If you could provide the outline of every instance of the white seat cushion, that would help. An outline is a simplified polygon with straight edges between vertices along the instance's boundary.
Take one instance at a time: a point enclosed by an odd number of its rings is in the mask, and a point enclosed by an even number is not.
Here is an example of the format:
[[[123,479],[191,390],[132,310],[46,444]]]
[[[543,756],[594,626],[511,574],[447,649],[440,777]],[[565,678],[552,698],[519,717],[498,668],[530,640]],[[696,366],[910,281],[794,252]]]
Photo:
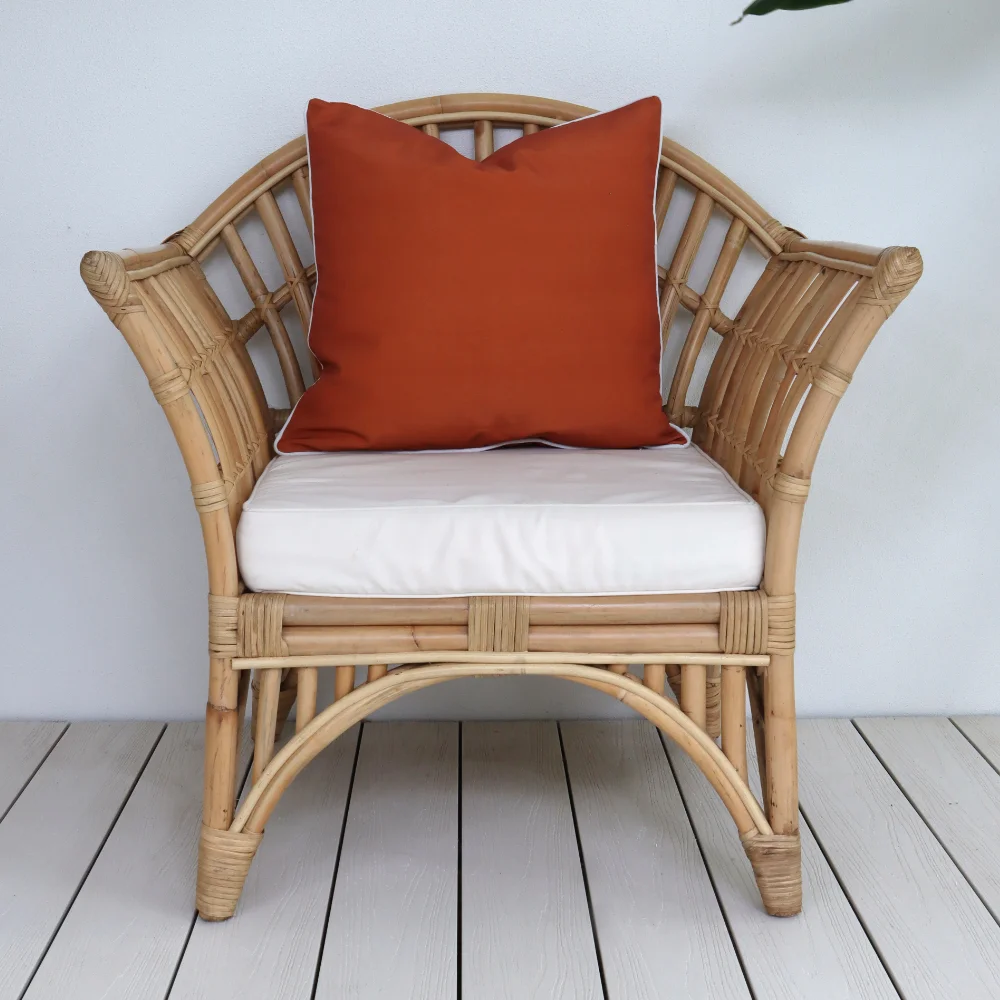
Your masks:
[[[621,451],[562,450],[539,446],[505,448],[481,452],[409,453],[347,452],[282,456],[270,462],[245,505],[237,532],[239,563],[245,584],[253,590],[337,596],[424,597],[478,595],[598,595],[697,592],[756,588],[763,568],[765,529],[762,511],[713,461],[695,447]]]

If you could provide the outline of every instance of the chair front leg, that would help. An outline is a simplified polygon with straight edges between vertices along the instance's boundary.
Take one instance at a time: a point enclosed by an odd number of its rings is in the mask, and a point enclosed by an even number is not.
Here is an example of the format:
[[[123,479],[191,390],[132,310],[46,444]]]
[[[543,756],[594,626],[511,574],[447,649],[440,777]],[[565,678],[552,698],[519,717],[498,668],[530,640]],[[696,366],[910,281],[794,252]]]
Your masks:
[[[232,833],[230,829],[234,816],[237,779],[239,731],[241,724],[241,686],[245,705],[245,686],[232,668],[231,659],[213,654],[210,658],[209,698],[206,713],[203,818],[199,849],[196,905],[201,917],[211,920],[225,919],[232,915],[260,838],[257,834]]]
[[[763,683],[763,736],[765,765],[764,784],[765,807],[773,835],[743,840],[765,908],[771,915],[788,916],[800,913],[802,902],[800,840],[798,830],[797,750],[792,653],[773,653]]]
[[[791,654],[777,655],[772,656],[765,678],[764,691],[766,778],[766,807],[769,821],[775,834],[798,835],[798,783],[796,722],[794,693],[793,658]]]
[[[210,659],[209,697],[206,712],[205,753],[205,777],[203,811],[203,824],[211,829],[228,830],[234,815],[237,777],[238,747],[240,723],[240,679],[237,672],[232,669],[230,659],[213,655]]]

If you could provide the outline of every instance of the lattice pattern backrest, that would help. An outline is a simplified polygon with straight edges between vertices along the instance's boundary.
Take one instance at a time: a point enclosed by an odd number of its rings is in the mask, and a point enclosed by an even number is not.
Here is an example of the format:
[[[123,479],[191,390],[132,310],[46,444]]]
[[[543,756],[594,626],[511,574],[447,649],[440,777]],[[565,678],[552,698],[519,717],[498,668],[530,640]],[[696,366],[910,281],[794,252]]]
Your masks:
[[[675,423],[693,428],[693,439],[764,505],[771,526],[775,518],[789,530],[769,530],[768,546],[794,546],[813,464],[824,430],[856,366],[879,326],[918,280],[923,265],[915,248],[871,249],[808,241],[778,223],[722,174],[684,148],[663,139],[655,209],[667,250],[660,270],[662,334],[667,370],[676,358],[664,405]],[[282,147],[242,177],[190,225],[153,250],[115,254],[97,251],[86,254],[80,270],[91,292],[129,342],[169,420],[187,465],[209,552],[210,592],[233,597],[240,589],[233,534],[243,503],[270,457],[273,432],[288,410],[268,407],[260,376],[271,377],[256,345],[247,344],[262,327],[269,332],[289,405],[304,392],[310,360],[301,335],[308,327],[316,278],[311,256],[311,219],[308,169],[304,136]],[[500,130],[529,133],[589,114],[591,109],[542,99],[505,95],[454,95],[389,106],[379,110],[441,139],[443,130],[468,129],[472,154],[481,160],[492,152]],[[771,594],[790,594],[794,588],[794,564],[771,553],[764,582]],[[249,304],[226,307],[222,280],[213,291],[203,269],[228,260],[235,290]],[[733,319],[722,308],[724,294],[743,299],[747,256],[768,262]],[[704,376],[697,406],[689,401]]]
[[[297,140],[278,151],[238,182],[194,223],[169,239],[202,261],[221,247],[228,255],[253,306],[235,321],[238,335],[245,342],[263,327],[267,330],[278,361],[289,405],[294,405],[309,380],[304,374],[297,358],[305,354],[300,340],[298,357],[286,313],[292,309],[301,329],[308,329],[315,269],[311,262],[305,265],[292,237],[293,221],[278,207],[282,191],[291,187],[306,229],[311,237],[308,170],[304,139]],[[689,330],[679,332],[684,341],[665,403],[673,421],[690,427],[694,422],[695,410],[687,404],[687,394],[709,329],[725,334],[733,324],[719,305],[741,253],[751,243],[766,254],[779,252],[778,235],[793,236],[712,167],[678,145],[664,139],[655,210],[659,230],[669,215],[685,212],[681,198],[673,197],[684,187],[694,188],[694,199],[669,266],[661,269],[661,308],[665,349],[680,310],[690,314]],[[490,95],[459,95],[451,98],[435,98],[378,109],[439,138],[443,130],[466,129],[471,132],[474,155],[481,161],[494,150],[495,130],[504,129],[527,134],[591,113],[590,109],[540,99]],[[712,218],[724,213],[731,223],[702,293],[689,284],[694,263]],[[270,289],[240,232],[258,218],[280,267],[283,282]]]

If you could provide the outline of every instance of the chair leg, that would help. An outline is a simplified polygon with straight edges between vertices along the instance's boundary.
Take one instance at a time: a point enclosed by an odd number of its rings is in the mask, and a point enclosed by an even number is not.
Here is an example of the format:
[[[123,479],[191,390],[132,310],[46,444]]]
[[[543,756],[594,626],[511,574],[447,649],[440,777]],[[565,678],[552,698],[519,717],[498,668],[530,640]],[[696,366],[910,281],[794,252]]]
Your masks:
[[[643,683],[648,687],[657,693],[662,695],[664,693],[666,680],[665,667],[661,664],[645,664],[643,667]]]
[[[712,739],[718,739],[721,735],[721,706],[722,668],[718,664],[707,667],[706,682],[706,731]]]
[[[773,836],[747,839],[744,843],[753,868],[763,903],[768,913],[778,916],[794,915],[802,911],[801,858],[798,820],[797,753],[793,668],[793,657],[789,654],[772,654],[763,686],[764,752],[766,763],[765,805]]]
[[[290,712],[296,701],[297,695],[298,671],[294,669],[288,669],[283,672],[279,690],[278,703],[275,731],[275,740],[280,739]]]
[[[356,668],[353,666],[339,666],[335,668],[334,689],[334,701],[339,700],[348,694],[354,689],[356,673]]]
[[[684,664],[681,668],[681,692],[680,707],[691,719],[697,725],[704,730],[706,726],[706,666],[701,664]]]
[[[292,708],[295,704],[298,694],[298,671],[293,669],[286,669],[281,672],[281,679],[278,695],[277,711],[274,738],[275,742],[280,739],[285,725]],[[256,741],[258,728],[257,723],[259,701],[261,696],[261,677],[268,672],[259,670],[254,672],[252,687],[251,732],[252,738]]]
[[[667,680],[676,701],[680,705],[681,697],[681,668],[677,665],[667,665],[666,670]]]
[[[296,723],[296,732],[301,732],[314,717],[316,713],[318,684],[318,671],[316,667],[310,668],[298,668]]]
[[[209,920],[227,919],[234,912],[249,866],[260,840],[259,834],[231,833],[229,829],[234,816],[238,758],[240,680],[227,658],[212,656],[210,660],[210,677],[205,736],[205,774],[202,828],[199,849],[196,906],[202,917]]]
[[[763,686],[760,676],[753,667],[746,670],[746,682],[752,722],[760,785],[763,794],[767,787],[766,766],[766,757],[764,735],[764,713]]]
[[[273,756],[280,698],[281,671],[277,669],[268,669],[262,671],[257,702],[256,732],[252,773],[252,782],[256,783]]]

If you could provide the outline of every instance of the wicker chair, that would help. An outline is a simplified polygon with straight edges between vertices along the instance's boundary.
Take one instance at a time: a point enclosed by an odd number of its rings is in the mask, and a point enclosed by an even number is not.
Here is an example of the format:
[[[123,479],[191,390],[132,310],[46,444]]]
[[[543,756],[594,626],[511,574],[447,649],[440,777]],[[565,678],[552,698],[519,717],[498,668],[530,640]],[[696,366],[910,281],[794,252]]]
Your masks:
[[[80,269],[89,290],[130,344],[173,430],[187,467],[204,537],[209,573],[209,688],[206,724],[206,773],[196,906],[205,919],[232,916],[269,816],[289,783],[325,746],[369,713],[408,692],[462,676],[549,675],[585,684],[627,703],[686,751],[718,792],[735,822],[768,913],[787,916],[801,910],[793,660],[797,544],[813,465],[827,425],[873,335],[920,278],[922,259],[914,248],[877,249],[812,241],[778,223],[720,172],[676,143],[664,138],[655,211],[661,228],[680,187],[694,194],[672,262],[660,273],[664,344],[681,306],[691,317],[665,405],[671,418],[763,508],[767,526],[763,579],[758,590],[634,597],[342,598],[247,592],[241,578],[235,538],[243,504],[272,456],[273,435],[289,411],[269,407],[246,342],[266,327],[292,404],[306,384],[281,313],[288,306],[307,325],[316,270],[302,261],[275,195],[287,185],[311,232],[306,140],[299,137],[245,174],[192,223],[152,250],[86,253]],[[377,109],[437,137],[444,129],[472,129],[477,159],[492,152],[494,127],[532,132],[592,113],[585,107],[530,97],[491,94],[432,97]],[[254,306],[243,316],[230,317],[201,269],[203,260],[228,253]],[[762,275],[734,318],[722,313],[719,302],[741,255],[759,253],[767,259]],[[269,290],[237,227],[254,212],[260,218],[285,278]],[[727,218],[728,230],[703,292],[690,286],[688,276],[713,214]],[[254,671],[254,752],[251,789],[236,809],[238,742]],[[761,806],[747,783],[746,716],[748,693],[764,798]],[[317,669],[336,668],[334,702],[317,713]],[[696,406],[688,403],[689,387],[700,355],[709,371]],[[275,754],[276,739],[296,701],[296,734]],[[357,662],[369,664],[366,683],[354,688]],[[642,683],[625,667],[643,659]]]

